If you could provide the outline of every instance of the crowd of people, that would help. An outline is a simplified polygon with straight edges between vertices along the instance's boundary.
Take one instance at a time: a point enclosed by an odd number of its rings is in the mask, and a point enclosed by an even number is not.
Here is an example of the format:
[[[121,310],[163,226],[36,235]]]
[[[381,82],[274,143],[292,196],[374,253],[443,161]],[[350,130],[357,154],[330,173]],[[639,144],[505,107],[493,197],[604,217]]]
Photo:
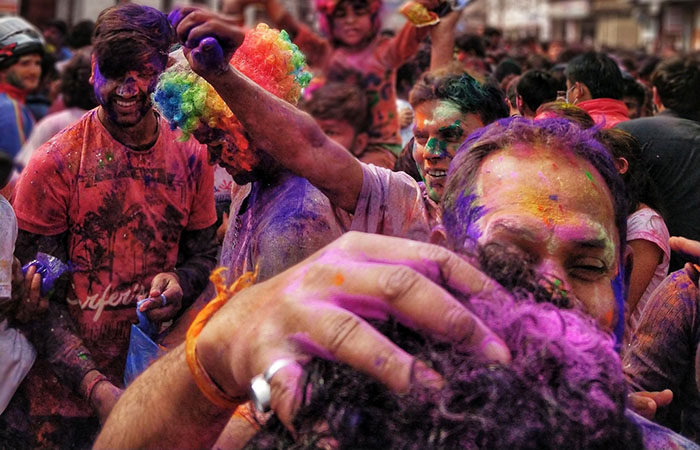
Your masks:
[[[293,17],[279,0],[224,0],[221,14],[191,6],[166,12],[125,2],[71,28],[57,20],[38,28],[19,17],[0,18],[0,386],[0,449],[73,448],[621,449],[700,449],[699,297],[700,261],[700,137],[700,56],[689,54],[659,56],[609,49],[601,51],[533,40],[507,41],[497,29],[457,33],[461,13],[436,0],[415,0],[405,25],[395,32],[382,29],[382,0],[317,0],[317,29]],[[256,4],[268,23],[245,26],[243,12]],[[142,359],[135,381],[124,372]]]

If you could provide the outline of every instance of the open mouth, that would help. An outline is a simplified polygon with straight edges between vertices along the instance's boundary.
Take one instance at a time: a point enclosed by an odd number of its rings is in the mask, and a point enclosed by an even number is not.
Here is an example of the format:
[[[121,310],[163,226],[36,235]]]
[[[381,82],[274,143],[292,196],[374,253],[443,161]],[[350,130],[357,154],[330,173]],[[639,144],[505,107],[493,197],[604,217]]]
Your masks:
[[[117,105],[123,108],[130,108],[136,105],[137,103],[137,99],[130,100],[126,101],[117,99],[115,102]]]
[[[444,170],[434,169],[428,169],[427,174],[433,178],[442,178],[446,177],[448,171]]]

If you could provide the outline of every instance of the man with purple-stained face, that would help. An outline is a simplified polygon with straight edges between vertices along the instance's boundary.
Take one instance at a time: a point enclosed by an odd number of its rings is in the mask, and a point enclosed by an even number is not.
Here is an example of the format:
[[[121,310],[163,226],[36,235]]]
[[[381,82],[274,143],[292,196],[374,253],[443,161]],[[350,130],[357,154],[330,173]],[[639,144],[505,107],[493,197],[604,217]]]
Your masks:
[[[87,444],[120,395],[131,326],[136,320],[137,306],[158,329],[194,300],[204,288],[216,259],[216,220],[212,169],[207,163],[206,149],[194,141],[184,143],[152,106],[150,95],[166,65],[174,34],[166,16],[155,9],[134,4],[124,4],[102,11],[96,23],[93,39],[92,82],[99,105],[35,152],[18,182],[15,205],[20,229],[16,255],[26,264],[41,250],[71,263],[70,284],[56,289],[51,300],[52,307],[30,334],[34,342],[47,343],[46,360],[40,362],[25,382],[28,395],[17,396],[31,403],[32,415],[24,417],[29,423],[12,423],[0,430],[24,429],[28,447],[34,447],[40,429],[62,423],[47,445],[58,448],[84,445],[70,442],[78,427]],[[13,438],[0,436],[0,441],[13,442]]]

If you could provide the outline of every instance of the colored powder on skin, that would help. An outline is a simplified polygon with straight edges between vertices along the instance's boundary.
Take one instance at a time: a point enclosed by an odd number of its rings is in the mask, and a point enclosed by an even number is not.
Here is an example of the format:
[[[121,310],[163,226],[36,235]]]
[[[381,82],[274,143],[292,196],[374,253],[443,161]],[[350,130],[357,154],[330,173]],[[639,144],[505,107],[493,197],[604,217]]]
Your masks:
[[[225,130],[231,134],[235,143],[240,166],[249,169],[254,158],[248,153],[249,145],[242,126],[212,86],[191,70],[182,53],[178,51],[172,55],[180,60],[161,74],[152,98],[156,107],[173,129],[180,128],[182,133],[181,140],[185,141],[202,123],[212,128],[219,128]],[[296,104],[301,94],[301,90],[309,84],[312,75],[306,70],[305,58],[296,45],[291,42],[286,32],[270,29],[266,24],[261,24],[247,33],[243,43],[236,51],[231,60],[231,65],[263,88],[290,103]]]
[[[478,241],[481,236],[481,232],[477,224],[478,220],[486,213],[485,208],[477,203],[478,196],[466,189],[459,195],[456,204],[456,211],[455,216],[461,218],[463,222],[467,226],[465,235],[464,246],[465,250],[471,253],[475,252]]]
[[[456,138],[460,138],[463,135],[464,131],[461,127],[461,121],[459,120],[455,120],[452,124],[446,127],[440,127],[439,130],[440,133],[449,132],[453,132],[456,134]]]
[[[339,286],[343,284],[344,282],[344,277],[341,273],[337,273],[334,278],[334,279],[333,283],[337,286]]]
[[[448,100],[442,100],[438,105],[433,112],[433,117],[435,121],[439,121],[446,120],[453,116],[457,114],[461,116],[462,114],[458,106],[452,102]]]
[[[589,171],[585,171],[585,174],[588,179],[592,182],[594,182],[594,180],[593,176]]]

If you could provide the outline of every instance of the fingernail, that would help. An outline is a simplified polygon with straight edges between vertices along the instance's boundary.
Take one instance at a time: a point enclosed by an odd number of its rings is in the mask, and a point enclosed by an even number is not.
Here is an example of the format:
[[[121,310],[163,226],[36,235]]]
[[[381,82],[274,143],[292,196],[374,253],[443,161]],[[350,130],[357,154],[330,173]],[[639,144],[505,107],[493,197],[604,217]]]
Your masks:
[[[506,365],[510,363],[511,359],[510,351],[500,340],[493,336],[489,336],[482,342],[481,349],[482,354],[488,359],[499,362]]]
[[[425,363],[421,361],[417,361],[414,366],[414,380],[419,384],[426,387],[431,388],[440,389],[444,386],[444,381],[442,377],[436,372],[432,369],[428,367]]]

